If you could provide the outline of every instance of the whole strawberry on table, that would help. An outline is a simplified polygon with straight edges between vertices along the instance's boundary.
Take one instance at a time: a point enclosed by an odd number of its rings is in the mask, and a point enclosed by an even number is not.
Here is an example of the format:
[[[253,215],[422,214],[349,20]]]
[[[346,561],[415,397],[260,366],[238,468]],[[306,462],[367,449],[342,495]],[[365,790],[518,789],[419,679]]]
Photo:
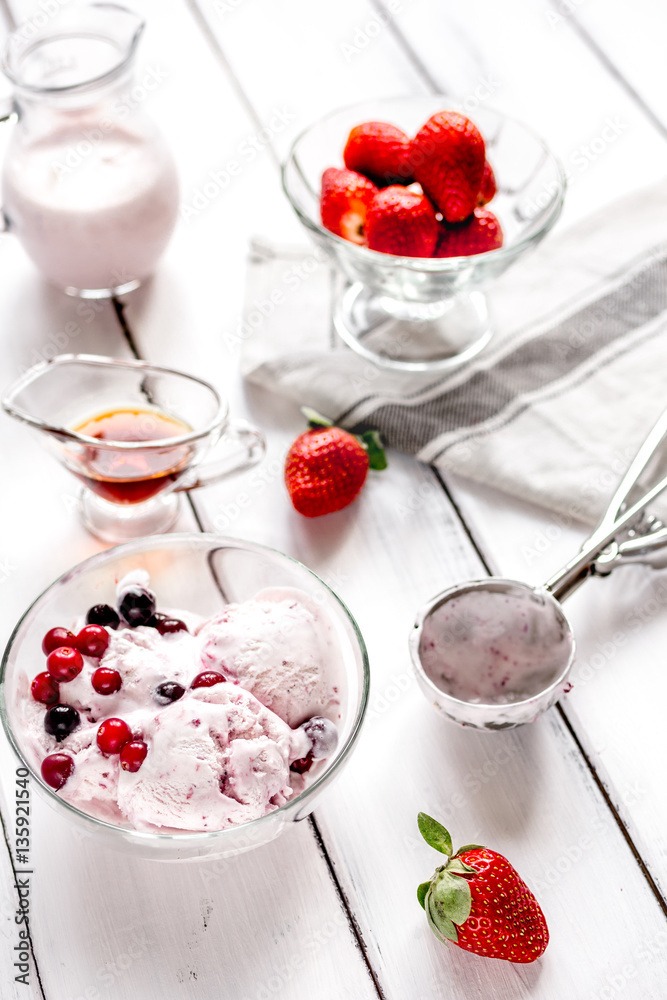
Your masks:
[[[549,940],[549,933],[543,913],[533,894],[507,859],[493,850],[477,845],[468,845],[454,852],[450,835],[442,825],[424,813],[418,813],[419,830],[428,844],[448,857],[446,864],[438,867],[430,880],[421,884],[417,891],[419,902],[426,912],[429,924],[438,938],[481,956],[502,959],[517,963],[531,963],[544,953]]]
[[[334,425],[331,421],[305,406],[302,410],[308,421],[310,427],[294,441],[287,454],[285,465],[285,483],[293,505],[297,511],[307,517],[316,517],[340,510],[352,503],[360,493],[366,480],[369,469],[382,470],[387,464],[378,431],[368,431],[358,437]]]
[[[485,207],[497,193],[494,172],[487,158],[484,140],[477,126],[463,114],[445,110],[431,116],[412,139],[394,124],[374,121],[362,123],[351,130],[343,152],[344,168],[329,167],[323,174],[320,202],[322,225],[334,234],[375,251],[402,256],[430,258],[477,255],[503,246],[503,232],[497,217]]]

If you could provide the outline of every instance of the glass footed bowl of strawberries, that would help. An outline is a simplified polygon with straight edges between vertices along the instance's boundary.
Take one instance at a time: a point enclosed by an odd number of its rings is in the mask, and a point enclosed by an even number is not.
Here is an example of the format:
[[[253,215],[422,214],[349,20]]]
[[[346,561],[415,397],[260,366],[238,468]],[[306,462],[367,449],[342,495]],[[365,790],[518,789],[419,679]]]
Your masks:
[[[488,284],[545,237],[560,215],[566,187],[564,168],[542,139],[528,127],[494,110],[478,106],[470,117],[445,95],[376,100],[334,111],[310,126],[295,140],[282,170],[283,188],[295,212],[313,239],[339,267],[340,281],[334,315],[335,329],[347,345],[364,357],[388,369],[417,372],[448,371],[466,362],[484,348],[494,333],[485,291]]]

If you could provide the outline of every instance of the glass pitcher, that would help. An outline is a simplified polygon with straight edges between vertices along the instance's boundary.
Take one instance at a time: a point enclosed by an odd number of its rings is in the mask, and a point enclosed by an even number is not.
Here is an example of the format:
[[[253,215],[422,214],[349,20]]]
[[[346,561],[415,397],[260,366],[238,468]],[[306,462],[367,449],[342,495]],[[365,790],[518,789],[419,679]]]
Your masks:
[[[141,85],[132,87],[133,65],[144,22],[138,15],[113,3],[66,7],[37,32],[19,28],[9,38],[1,67],[14,85],[14,95],[0,110],[0,120],[18,118],[2,169],[3,225],[16,235],[45,278],[71,295],[100,298],[132,290],[152,272],[172,233],[178,213],[178,182],[172,155],[158,130],[142,111],[142,101],[161,84],[160,72],[148,72]]]

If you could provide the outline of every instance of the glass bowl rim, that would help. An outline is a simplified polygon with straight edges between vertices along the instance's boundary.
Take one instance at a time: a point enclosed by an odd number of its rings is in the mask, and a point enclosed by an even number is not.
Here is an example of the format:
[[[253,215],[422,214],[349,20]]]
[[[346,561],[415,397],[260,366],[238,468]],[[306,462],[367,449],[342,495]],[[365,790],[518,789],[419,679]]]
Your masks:
[[[340,597],[313,571],[298,560],[272,547],[241,539],[204,532],[179,532],[145,537],[110,547],[83,560],[61,574],[34,599],[18,620],[7,642],[0,666],[0,719],[9,742],[23,766],[27,767],[31,776],[49,796],[53,802],[73,814],[77,819],[109,831],[122,838],[128,837],[151,844],[203,844],[226,835],[230,839],[241,830],[256,829],[262,824],[310,798],[339,768],[349,755],[358,738],[368,705],[370,686],[370,669],[367,648],[356,620]],[[71,576],[108,560],[110,556],[130,554],[132,550],[156,548],[172,541],[177,545],[199,541],[211,547],[213,543],[287,560],[314,578],[337,603],[350,625],[361,655],[362,678],[359,703],[348,738],[334,761],[305,789],[282,805],[256,819],[219,830],[164,833],[137,830],[132,827],[124,827],[96,817],[60,798],[26,760],[18,745],[8,718],[5,690],[6,669],[18,634],[26,618],[47,593],[68,581]]]
[[[408,257],[383,253],[353,243],[329,231],[301,209],[290,192],[287,176],[289,168],[296,163],[295,154],[299,143],[314,129],[340,114],[373,104],[386,105],[399,101],[437,99],[441,97],[451,106],[451,110],[456,110],[457,99],[444,94],[407,95],[403,94],[350,103],[331,110],[302,129],[291,144],[286,157],[281,166],[281,183],[283,191],[294,211],[303,225],[316,235],[341,247],[353,255],[357,253],[360,263],[381,263],[385,266],[401,267],[435,274],[456,272],[464,269],[477,259],[499,261],[516,256],[539,236],[546,234],[553,226],[561,213],[567,188],[567,175],[561,159],[554,153],[539,133],[521,120],[485,105],[481,111],[518,126],[535,140],[555,169],[558,183],[555,200],[538,226],[516,241],[482,254],[441,258],[424,258]]]
[[[202,440],[215,433],[223,433],[229,422],[229,405],[212,383],[188,372],[136,358],[122,359],[104,355],[76,354],[60,354],[32,366],[4,390],[1,401],[3,409],[11,416],[39,431],[51,434],[59,439],[89,446],[99,450],[129,452],[161,451]],[[173,375],[196,383],[211,392],[217,408],[215,415],[204,428],[173,437],[139,441],[117,441],[110,439],[97,439],[66,428],[52,425],[14,404],[12,398],[47,372],[60,366],[65,367],[71,364],[80,364],[109,368],[113,367],[139,371],[152,371],[169,376]]]
[[[494,576],[466,581],[447,588],[437,594],[422,606],[418,612],[409,637],[409,645],[412,667],[421,683],[431,691],[436,701],[451,706],[452,713],[459,708],[493,712],[497,714],[515,711],[517,714],[523,708],[527,708],[535,702],[553,694],[566,680],[573,667],[576,651],[576,642],[573,628],[560,603],[547,588],[541,585],[535,586],[519,580]],[[516,587],[541,595],[546,595],[551,602],[555,602],[569,630],[572,641],[571,651],[566,665],[561,671],[556,679],[538,692],[528,697],[506,703],[488,702],[476,702],[460,699],[439,688],[427,675],[420,658],[419,647],[424,623],[428,615],[457,593],[464,593],[470,590],[483,589],[495,584]]]

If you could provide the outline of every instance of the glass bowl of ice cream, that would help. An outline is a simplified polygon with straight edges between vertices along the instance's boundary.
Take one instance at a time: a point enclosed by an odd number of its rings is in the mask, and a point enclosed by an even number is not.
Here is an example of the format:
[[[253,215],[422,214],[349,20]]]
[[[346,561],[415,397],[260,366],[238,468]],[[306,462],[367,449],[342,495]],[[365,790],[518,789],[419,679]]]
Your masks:
[[[488,578],[452,587],[438,594],[418,614],[410,638],[411,659],[420,688],[430,703],[450,720],[476,729],[501,730],[531,722],[553,705],[567,688],[567,679],[574,659],[575,645],[572,629],[559,602],[548,590],[501,578]]]
[[[350,348],[382,367],[410,372],[448,371],[466,362],[484,348],[493,335],[493,319],[484,293],[489,283],[543,239],[560,216],[566,187],[565,169],[543,139],[528,126],[486,106],[468,107],[443,94],[367,101],[329,113],[305,129],[296,139],[282,167],[283,190],[307,233],[337,267],[341,278],[334,313],[335,330]],[[359,221],[359,199],[352,198],[341,210],[342,225],[336,226],[336,210],[345,199],[346,190],[337,190],[332,211],[324,212],[323,172],[353,164],[355,173],[363,173],[363,155],[348,156],[348,136],[365,123],[388,123],[412,143],[430,119],[446,109],[470,118],[483,139],[487,161],[495,176],[495,193],[486,192],[468,220],[481,214],[486,221],[489,213],[499,226],[499,237],[485,253],[464,238],[469,221],[447,227],[417,162],[425,163],[430,155],[427,143],[394,172],[402,176],[380,178],[366,169],[365,177],[381,189],[392,190],[423,180],[417,187],[430,197],[439,219],[440,232],[430,255],[420,256],[414,249],[404,255],[398,249],[387,252],[369,248],[370,215],[378,216],[377,201],[371,207],[365,221]],[[350,218],[360,223],[357,232],[351,231]]]
[[[22,765],[30,769],[33,787],[57,810],[110,845],[159,860],[225,857],[268,843],[292,822],[305,818],[349,756],[357,738],[368,701],[369,671],[366,649],[356,623],[341,600],[309,569],[282,553],[248,542],[195,533],[149,537],[117,546],[84,561],[59,578],[31,605],[15,628],[4,655],[0,683],[0,713],[7,736]]]

